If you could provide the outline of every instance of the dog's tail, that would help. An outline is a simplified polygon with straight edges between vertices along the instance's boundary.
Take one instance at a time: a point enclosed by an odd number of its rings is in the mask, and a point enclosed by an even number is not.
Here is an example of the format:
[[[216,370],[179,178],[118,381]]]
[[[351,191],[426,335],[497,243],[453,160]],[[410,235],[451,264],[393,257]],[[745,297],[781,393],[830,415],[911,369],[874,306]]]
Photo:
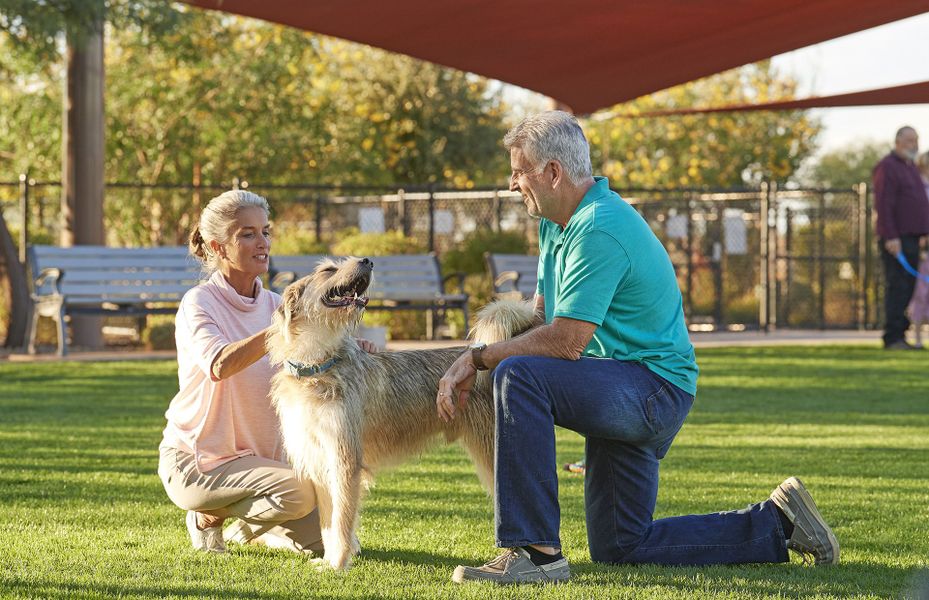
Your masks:
[[[469,333],[469,339],[476,342],[493,343],[512,338],[527,330],[532,326],[534,318],[534,308],[531,302],[508,300],[497,300],[487,305],[478,312],[476,323]]]

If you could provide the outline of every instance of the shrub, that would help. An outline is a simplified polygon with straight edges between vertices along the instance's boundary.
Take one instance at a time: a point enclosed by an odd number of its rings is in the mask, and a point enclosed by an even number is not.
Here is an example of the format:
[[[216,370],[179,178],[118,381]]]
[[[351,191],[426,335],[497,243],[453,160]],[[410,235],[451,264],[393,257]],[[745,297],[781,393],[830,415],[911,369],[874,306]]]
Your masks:
[[[331,253],[335,255],[344,256],[348,255],[374,257],[378,256],[408,254],[422,254],[428,251],[424,245],[416,239],[405,236],[400,232],[393,231],[384,233],[361,233],[354,229],[349,229],[342,233],[340,239],[331,245]]]
[[[273,253],[284,255],[328,254],[328,248],[327,244],[317,239],[314,232],[294,225],[283,224],[275,226],[272,248]]]
[[[146,348],[150,350],[172,350],[176,348],[175,337],[175,329],[174,316],[170,315],[150,315],[146,320],[146,326],[142,334],[142,340]]]
[[[486,269],[483,256],[485,252],[512,254],[527,254],[527,240],[523,234],[514,232],[495,232],[491,230],[484,229],[472,232],[461,242],[457,248],[449,251],[443,257],[443,268],[448,273],[459,271],[469,274],[477,274],[484,273]]]

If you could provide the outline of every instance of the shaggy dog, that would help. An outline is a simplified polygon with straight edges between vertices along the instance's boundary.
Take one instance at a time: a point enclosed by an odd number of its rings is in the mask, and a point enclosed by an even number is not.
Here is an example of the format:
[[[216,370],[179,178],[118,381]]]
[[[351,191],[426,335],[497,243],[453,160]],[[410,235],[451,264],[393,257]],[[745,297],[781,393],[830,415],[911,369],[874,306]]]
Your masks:
[[[283,365],[272,381],[272,399],[280,419],[285,449],[298,477],[310,479],[315,485],[325,550],[324,561],[336,569],[347,569],[358,549],[356,531],[362,487],[374,472],[425,450],[442,436],[448,441],[459,440],[476,466],[478,477],[487,489],[493,489],[494,411],[490,375],[479,372],[466,409],[448,424],[438,418],[435,401],[440,378],[465,349],[455,348],[368,354],[360,349],[352,335],[367,305],[365,294],[371,280],[373,265],[368,259],[349,258],[339,262],[325,261],[313,273],[286,287],[267,342],[272,363]],[[502,302],[483,309],[471,337],[489,343],[510,337],[530,328],[534,312],[525,302]]]

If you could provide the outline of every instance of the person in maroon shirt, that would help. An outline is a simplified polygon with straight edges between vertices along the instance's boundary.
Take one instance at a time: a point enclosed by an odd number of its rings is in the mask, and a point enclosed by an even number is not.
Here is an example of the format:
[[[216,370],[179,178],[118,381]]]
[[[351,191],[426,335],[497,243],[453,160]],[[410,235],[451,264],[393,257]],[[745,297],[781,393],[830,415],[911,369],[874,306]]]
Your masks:
[[[900,251],[911,265],[918,265],[920,244],[923,237],[929,233],[929,201],[918,170],[914,163],[918,153],[918,135],[912,127],[906,126],[897,130],[894,149],[875,166],[873,173],[873,182],[875,209],[877,216],[876,229],[885,271],[885,329],[883,337],[884,347],[888,349],[914,349],[904,338],[910,323],[904,312],[915,288],[915,278],[906,271],[896,258]]]

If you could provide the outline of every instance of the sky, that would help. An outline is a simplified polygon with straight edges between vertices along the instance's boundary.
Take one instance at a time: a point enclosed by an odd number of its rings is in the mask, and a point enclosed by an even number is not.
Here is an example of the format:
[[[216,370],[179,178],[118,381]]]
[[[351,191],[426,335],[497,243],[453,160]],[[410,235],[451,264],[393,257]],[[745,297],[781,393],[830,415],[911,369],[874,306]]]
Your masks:
[[[818,44],[775,57],[772,64],[800,81],[800,95],[829,95],[925,81],[929,80],[929,12],[920,15]],[[885,142],[890,148],[896,130],[903,125],[912,125],[921,135],[921,150],[929,149],[929,102],[928,104],[818,109],[810,112],[822,120],[824,128],[819,140],[821,153],[844,148],[865,141]]]

